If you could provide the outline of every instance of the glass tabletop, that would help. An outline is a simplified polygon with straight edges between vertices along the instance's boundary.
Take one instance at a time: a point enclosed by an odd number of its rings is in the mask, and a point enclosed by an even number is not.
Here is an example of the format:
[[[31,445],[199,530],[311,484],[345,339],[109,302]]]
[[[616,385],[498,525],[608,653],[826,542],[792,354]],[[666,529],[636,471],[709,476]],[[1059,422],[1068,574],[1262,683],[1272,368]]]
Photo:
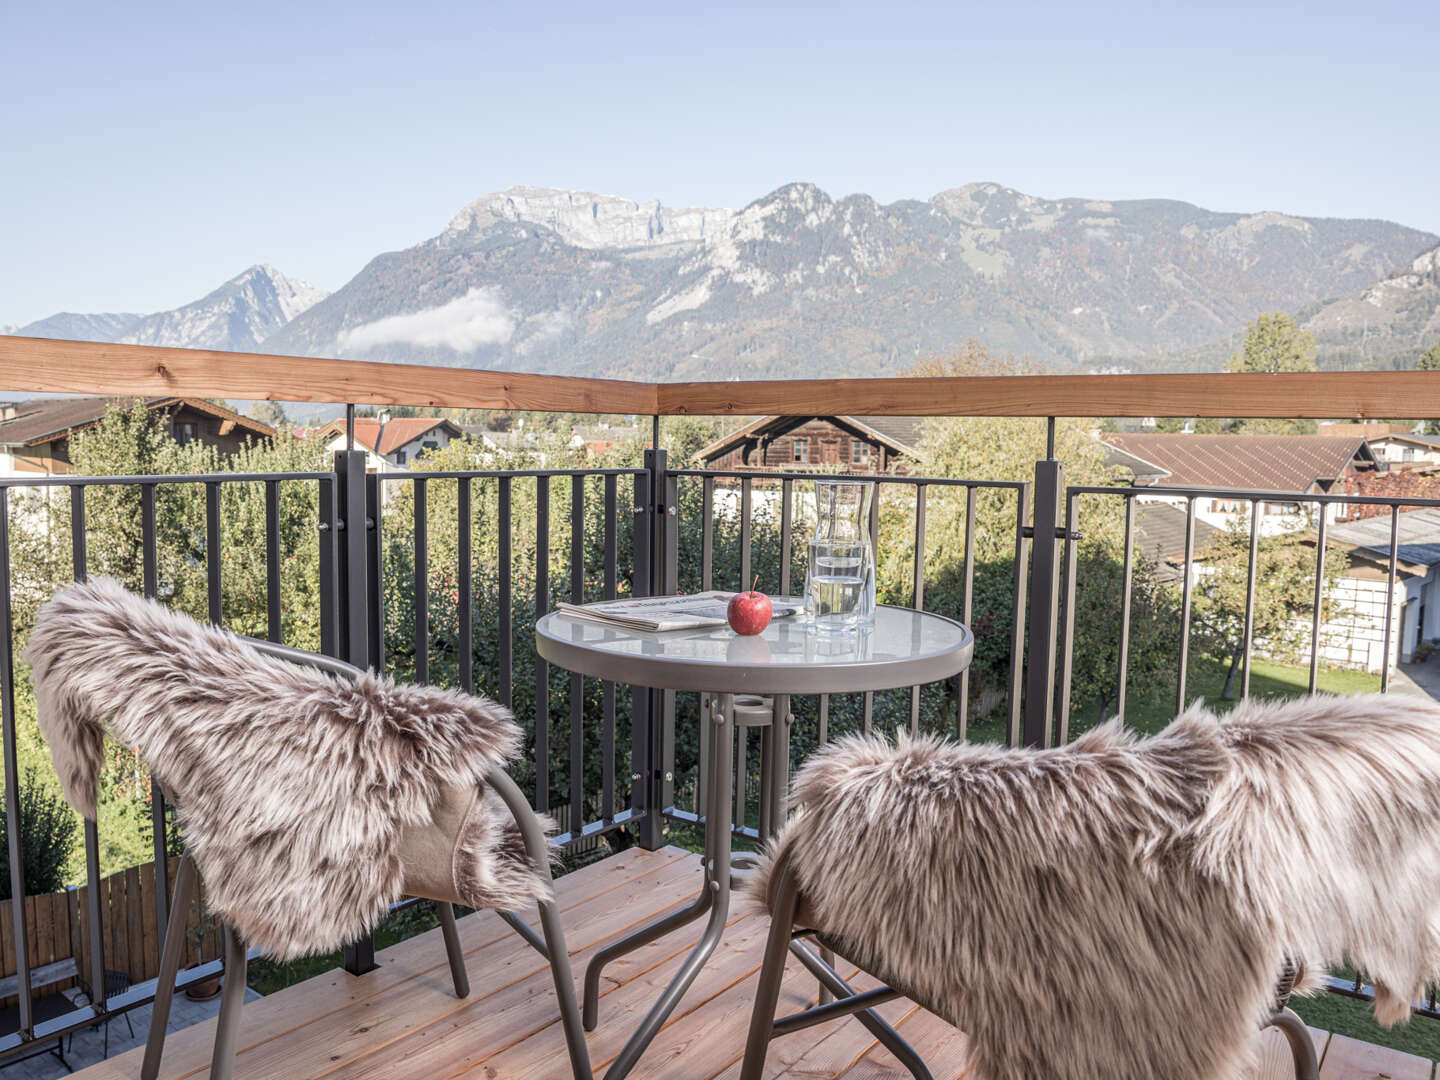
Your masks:
[[[956,675],[969,665],[974,641],[970,629],[941,615],[882,605],[877,607],[874,625],[835,633],[817,632],[804,615],[775,620],[759,635],[741,637],[726,627],[657,633],[607,626],[555,612],[544,616],[536,625],[537,650],[542,657],[569,670],[618,682],[676,690],[797,694],[881,690],[936,681]]]

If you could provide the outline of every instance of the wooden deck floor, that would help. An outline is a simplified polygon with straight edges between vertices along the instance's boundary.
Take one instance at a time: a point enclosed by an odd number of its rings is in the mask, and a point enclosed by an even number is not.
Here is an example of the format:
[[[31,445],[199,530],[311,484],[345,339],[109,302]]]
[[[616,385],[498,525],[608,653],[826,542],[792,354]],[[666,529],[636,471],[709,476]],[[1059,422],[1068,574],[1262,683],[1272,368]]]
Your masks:
[[[379,969],[360,978],[334,971],[245,1006],[236,1076],[246,1079],[440,1080],[461,1075],[479,1080],[564,1080],[569,1074],[547,967],[492,913],[477,913],[458,922],[472,982],[472,995],[461,1002],[453,994],[438,929],[380,952]],[[637,1080],[736,1080],[768,919],[747,909],[734,913],[724,941],[632,1075]],[[669,847],[657,852],[625,852],[566,876],[557,883],[576,976],[598,946],[694,895],[700,880],[699,856]],[[598,1028],[588,1039],[597,1077],[607,1067],[699,934],[697,922],[614,963],[606,974]],[[772,1043],[768,1077],[896,1080],[908,1076],[854,1019],[804,1031]],[[1431,1062],[1316,1031],[1323,1057],[1322,1080],[1431,1080]],[[927,1060],[936,1080],[958,1080],[966,1074],[965,1037],[915,1005],[898,1000],[881,1009]],[[207,1076],[214,1021],[171,1035],[161,1074],[167,1080]],[[134,1080],[141,1066],[138,1049],[74,1075],[85,1080]],[[1278,1033],[1272,1033],[1257,1080],[1281,1080],[1293,1076]],[[781,1007],[800,1007],[810,1000],[815,984],[794,968]]]

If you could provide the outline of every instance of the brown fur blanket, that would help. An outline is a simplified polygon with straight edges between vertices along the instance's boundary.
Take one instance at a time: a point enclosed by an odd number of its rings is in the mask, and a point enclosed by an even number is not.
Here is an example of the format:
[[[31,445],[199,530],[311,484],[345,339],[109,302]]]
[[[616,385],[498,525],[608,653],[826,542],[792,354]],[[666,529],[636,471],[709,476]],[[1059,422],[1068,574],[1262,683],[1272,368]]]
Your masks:
[[[428,825],[447,786],[479,786],[486,769],[518,754],[522,736],[506,709],[455,691],[399,684],[367,672],[352,682],[266,656],[236,637],[129,593],[112,580],[98,578],[61,590],[39,613],[26,656],[33,666],[39,722],[70,804],[85,817],[94,818],[105,733],[138,750],[156,780],[174,797],[183,838],[206,883],[206,903],[249,941],[283,959],[334,948],[364,935],[402,895],[402,830]],[[525,860],[518,831],[498,797],[487,789],[463,824],[456,853],[456,878],[472,907],[516,908],[543,896],[547,888]]]
[[[1281,704],[1245,702],[1221,718],[1196,705],[1153,738],[1135,738],[1113,721],[1060,748],[1037,751],[902,738],[896,747],[877,739],[845,739],[814,757],[797,776],[795,798],[803,810],[776,839],[753,887],[759,897],[773,897],[772,859],[786,851],[813,921],[853,959],[968,1033],[976,1080],[1221,1080],[1243,1069],[1285,957],[1303,957],[1314,972],[1347,958],[1374,979],[1381,1022],[1401,1020],[1440,966],[1440,708],[1427,698],[1371,695],[1349,698],[1318,696]]]

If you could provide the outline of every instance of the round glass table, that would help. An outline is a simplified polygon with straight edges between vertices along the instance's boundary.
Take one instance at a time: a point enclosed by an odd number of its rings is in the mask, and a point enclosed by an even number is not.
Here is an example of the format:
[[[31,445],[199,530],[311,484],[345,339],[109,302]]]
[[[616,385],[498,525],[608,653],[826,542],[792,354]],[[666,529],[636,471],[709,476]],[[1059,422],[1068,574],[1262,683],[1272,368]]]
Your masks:
[[[597,1024],[600,974],[606,963],[708,913],[710,917],[700,940],[609,1069],[605,1080],[618,1080],[631,1070],[719,943],[728,915],[732,884],[731,853],[731,795],[735,767],[734,730],[737,725],[768,726],[761,759],[762,804],[772,806],[768,824],[762,814],[761,833],[783,824],[789,760],[790,696],[877,691],[941,681],[961,673],[969,665],[973,651],[973,633],[959,622],[931,613],[881,605],[872,624],[831,634],[818,631],[803,617],[776,619],[761,634],[743,638],[725,627],[660,633],[626,629],[553,611],[536,623],[536,648],[541,658],[573,672],[637,686],[701,693],[705,771],[705,882],[694,902],[603,948],[592,959],[586,969],[583,1015],[587,1031]]]

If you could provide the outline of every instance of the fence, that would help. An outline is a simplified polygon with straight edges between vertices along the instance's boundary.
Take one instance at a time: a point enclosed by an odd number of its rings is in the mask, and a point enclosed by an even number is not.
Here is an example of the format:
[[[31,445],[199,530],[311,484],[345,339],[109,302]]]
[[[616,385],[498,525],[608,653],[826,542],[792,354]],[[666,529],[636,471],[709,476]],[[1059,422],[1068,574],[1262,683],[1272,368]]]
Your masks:
[[[669,823],[694,824],[698,748],[685,741],[701,708],[693,697],[605,683],[550,669],[531,648],[532,622],[556,600],[665,593],[766,575],[766,584],[788,592],[795,579],[797,473],[744,474],[672,467],[663,448],[654,445],[639,468],[366,473],[363,453],[341,450],[327,472],[0,479],[0,681],[12,894],[24,896],[18,794],[15,591],[36,584],[15,576],[10,538],[27,488],[47,489],[66,514],[71,577],[90,573],[88,510],[103,488],[133,492],[139,521],[137,581],[148,596],[170,599],[161,569],[163,512],[183,490],[204,501],[197,523],[164,540],[184,549],[167,565],[204,576],[203,617],[233,627],[225,539],[240,526],[223,510],[242,488],[262,502],[250,545],[259,558],[253,617],[260,635],[290,644],[297,615],[313,616],[319,650],[360,665],[484,692],[515,708],[530,737],[518,771],[540,810],[563,808],[559,846],[587,845],[624,830],[645,847],[659,846]],[[870,532],[882,545],[904,543],[910,563],[891,601],[933,609],[935,589],[927,555],[936,508],[949,499],[962,536],[952,615],[966,622],[990,621],[984,636],[1003,654],[1004,677],[991,688],[1003,740],[1046,746],[1068,738],[1076,637],[1077,553],[1084,527],[1079,499],[1123,499],[1126,509],[1122,586],[1114,599],[1121,639],[1115,677],[1124,712],[1135,562],[1133,506],[1142,489],[1066,487],[1063,464],[1054,459],[1053,417],[1082,415],[1375,416],[1440,411],[1439,374],[911,379],[662,386],[489,373],[0,338],[9,389],[275,398],[664,414],[840,413],[1050,416],[1051,446],[1030,480],[1010,482],[882,475]],[[165,927],[170,877],[120,887],[102,885],[96,825],[85,823],[86,886],[63,925],[93,985],[122,957],[146,973]],[[977,696],[970,672],[948,686],[909,688],[897,698],[793,702],[813,736],[793,744],[797,756],[843,729],[869,730],[878,720],[971,735]],[[27,904],[12,905],[9,929],[19,990],[20,1032],[0,1039],[0,1060],[36,1036],[51,1036],[151,1000],[153,981],[38,1027],[31,1022],[29,974],[43,954],[46,921],[29,918]],[[1193,593],[1193,493],[1168,492],[1191,498],[1178,634],[1177,701],[1185,701]],[[977,505],[1006,507],[992,565],[977,556]],[[282,585],[296,573],[315,577],[313,612],[286,610]],[[169,816],[159,789],[151,791],[156,861],[167,853]],[[345,950],[348,971],[373,965],[373,944],[361,941]],[[742,742],[737,821],[751,807]],[[1431,502],[1355,496],[1349,501],[1404,507]],[[533,545],[517,544],[521,513],[534,532]],[[1302,502],[1337,498],[1265,493],[1265,499]],[[217,965],[205,961],[181,979],[205,978]],[[306,541],[287,540],[299,513]],[[995,589],[978,598],[982,569]],[[297,485],[307,493],[302,502],[283,501]],[[57,922],[51,911],[49,948],[54,956]],[[881,503],[892,531],[882,536]],[[1246,629],[1246,680],[1252,640]]]

